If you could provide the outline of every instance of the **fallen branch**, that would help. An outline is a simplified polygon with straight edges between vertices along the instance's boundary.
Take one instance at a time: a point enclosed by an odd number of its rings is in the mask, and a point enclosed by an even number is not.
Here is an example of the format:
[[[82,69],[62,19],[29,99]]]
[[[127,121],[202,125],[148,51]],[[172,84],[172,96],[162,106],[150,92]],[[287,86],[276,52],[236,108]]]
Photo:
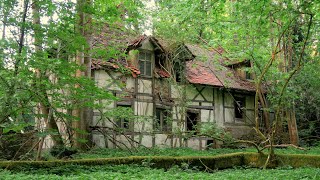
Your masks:
[[[273,147],[285,147],[283,148],[291,147],[301,150],[307,150],[307,149],[297,146],[293,144],[281,144],[279,145],[273,145]],[[261,151],[265,149],[270,147],[272,145],[268,145],[264,146],[261,150]]]

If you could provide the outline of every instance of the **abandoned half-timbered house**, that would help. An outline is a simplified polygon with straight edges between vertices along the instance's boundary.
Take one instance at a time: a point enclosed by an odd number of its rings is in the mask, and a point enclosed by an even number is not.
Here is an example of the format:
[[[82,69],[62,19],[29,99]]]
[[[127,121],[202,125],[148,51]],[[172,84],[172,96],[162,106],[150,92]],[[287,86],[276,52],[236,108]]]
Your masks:
[[[202,136],[199,130],[201,126],[210,125],[223,129],[238,138],[250,132],[254,123],[254,99],[255,89],[251,80],[253,76],[243,69],[250,67],[250,63],[246,61],[239,63],[226,63],[217,52],[195,45],[180,43],[174,45],[154,37],[140,36],[128,44],[126,48],[126,57],[123,63],[126,74],[116,60],[108,61],[94,60],[92,64],[92,76],[98,85],[113,93],[118,99],[108,104],[108,108],[100,110],[94,110],[91,124],[93,141],[97,146],[110,148],[138,146],[140,144],[149,147],[190,147],[196,149],[204,149],[210,144],[214,143],[214,140],[206,136]],[[103,117],[103,113],[119,107],[131,108],[135,116],[134,118],[126,117],[111,118]]]

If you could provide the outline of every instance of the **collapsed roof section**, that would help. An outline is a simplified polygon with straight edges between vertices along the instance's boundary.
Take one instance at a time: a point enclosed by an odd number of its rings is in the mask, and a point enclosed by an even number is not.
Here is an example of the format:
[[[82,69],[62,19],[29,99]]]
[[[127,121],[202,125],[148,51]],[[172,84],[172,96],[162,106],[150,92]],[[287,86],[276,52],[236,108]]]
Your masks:
[[[237,76],[233,69],[227,66],[223,62],[227,60],[222,57],[220,51],[214,50],[191,44],[182,44],[188,51],[192,55],[192,59],[186,59],[186,78],[189,83],[194,84],[199,84],[238,90],[253,92],[255,91],[254,83],[246,80],[244,80]],[[136,38],[131,38],[135,35],[129,35],[120,31],[120,35],[115,35],[116,33],[112,32],[110,38],[109,32],[109,28],[107,28],[94,38],[96,44],[103,45],[108,52],[112,48],[117,47],[120,52],[114,56],[118,58],[110,58],[105,60],[97,58],[94,58],[92,62],[92,70],[105,69],[116,70],[120,68],[120,66],[126,67],[131,73],[133,77],[137,77],[140,73],[140,70],[134,65],[126,60],[129,51],[141,47],[142,42],[146,40],[150,41],[155,48],[155,52],[166,54],[168,53],[169,49],[167,41],[160,39],[158,39],[152,36],[141,35]],[[157,77],[166,78],[170,78],[170,73],[166,70],[160,67],[155,67],[154,72]]]
[[[195,57],[192,61],[186,61],[187,67],[186,72],[188,81],[193,84],[199,84],[208,85],[233,89],[248,91],[255,91],[254,83],[246,80],[244,80],[237,76],[233,69],[226,67],[221,64],[224,60],[216,51],[211,50],[211,51],[198,45],[185,44],[188,49]]]

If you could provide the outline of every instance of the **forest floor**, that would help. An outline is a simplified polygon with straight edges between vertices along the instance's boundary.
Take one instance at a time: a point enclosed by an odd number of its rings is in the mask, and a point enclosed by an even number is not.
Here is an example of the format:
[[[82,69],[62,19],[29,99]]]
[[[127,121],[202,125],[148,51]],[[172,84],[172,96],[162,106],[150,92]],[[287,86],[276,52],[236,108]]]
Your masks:
[[[245,167],[236,167],[224,170],[211,170],[213,169],[200,170],[196,167],[189,167],[187,163],[180,166],[173,166],[169,169],[158,169],[150,168],[150,163],[146,162],[139,165],[134,164],[130,165],[108,165],[94,166],[72,165],[64,165],[56,167],[39,169],[27,168],[19,168],[19,170],[0,170],[0,180],[5,179],[61,179],[156,179],[239,179],[320,179],[320,169],[307,167],[301,168],[293,168],[289,166],[273,169],[268,169],[264,170],[255,168]],[[79,153],[73,156],[74,159],[102,158],[107,157],[147,156],[172,156],[176,157],[183,156],[209,156],[225,154],[237,152],[256,152],[256,149],[212,149],[203,151],[199,151],[186,148],[168,149],[157,149],[159,148],[147,149],[143,148],[133,152],[126,150],[102,149],[94,149],[85,153]],[[284,154],[309,154],[311,155],[320,154],[320,148],[312,148],[305,151],[291,148],[285,149],[277,149],[275,153]],[[47,156],[49,160],[54,157]]]

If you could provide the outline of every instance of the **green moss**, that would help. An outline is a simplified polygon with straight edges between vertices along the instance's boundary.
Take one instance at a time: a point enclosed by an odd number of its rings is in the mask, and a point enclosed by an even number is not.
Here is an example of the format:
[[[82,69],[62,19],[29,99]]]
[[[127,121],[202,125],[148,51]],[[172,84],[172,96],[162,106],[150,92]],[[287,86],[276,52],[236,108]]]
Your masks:
[[[67,160],[45,161],[0,161],[0,168],[12,169],[27,168],[37,169],[44,168],[56,167],[66,165],[82,165],[86,166],[109,165],[134,164],[138,164],[144,166],[159,168],[169,169],[175,166],[182,166],[186,165],[189,167],[196,167],[200,169],[224,169],[239,166],[262,167],[265,163],[267,158],[267,154],[257,153],[248,153],[235,153],[223,155],[211,156],[182,156],[178,157],[166,156],[140,156],[118,157],[109,158],[87,159]],[[275,161],[272,161],[269,167],[287,166],[296,167],[313,167],[320,168],[320,155],[300,155],[296,154],[292,155],[284,154],[275,155]]]
[[[320,168],[320,155],[314,155],[296,154],[282,154],[280,155],[276,155],[277,163],[278,161],[278,166],[289,166],[297,168],[298,167],[311,167]]]

